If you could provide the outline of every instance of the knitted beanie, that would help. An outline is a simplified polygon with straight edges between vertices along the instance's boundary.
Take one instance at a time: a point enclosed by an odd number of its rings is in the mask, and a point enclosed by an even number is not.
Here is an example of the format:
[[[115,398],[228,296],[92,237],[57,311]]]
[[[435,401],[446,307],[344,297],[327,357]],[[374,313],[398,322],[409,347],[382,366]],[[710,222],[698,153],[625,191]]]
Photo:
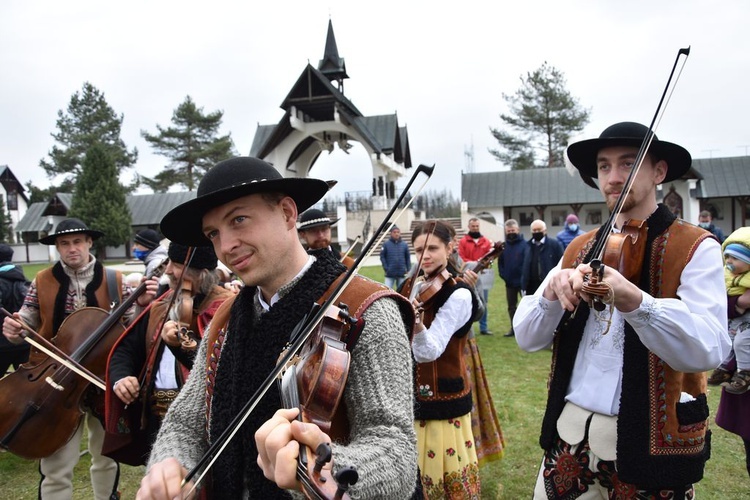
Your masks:
[[[155,249],[159,245],[160,241],[159,234],[155,230],[149,229],[144,230],[140,231],[135,235],[134,240],[135,243],[140,245],[151,250]]]

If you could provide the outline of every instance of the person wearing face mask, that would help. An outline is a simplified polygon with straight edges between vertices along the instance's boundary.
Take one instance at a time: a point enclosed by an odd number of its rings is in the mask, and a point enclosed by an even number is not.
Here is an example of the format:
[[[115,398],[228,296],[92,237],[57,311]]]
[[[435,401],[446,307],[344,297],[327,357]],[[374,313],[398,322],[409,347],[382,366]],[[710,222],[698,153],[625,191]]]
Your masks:
[[[564,252],[563,246],[557,239],[547,237],[547,228],[544,221],[537,219],[532,222],[531,227],[532,238],[527,244],[528,250],[525,256],[522,268],[522,287],[529,296],[534,293],[546,276],[556,265],[561,258]]]
[[[156,230],[146,229],[138,232],[134,237],[134,243],[132,249],[134,257],[144,262],[146,267],[145,274],[147,276],[155,269],[167,258],[167,249],[160,245],[160,237]]]
[[[725,239],[724,233],[720,227],[714,225],[712,221],[712,216],[711,212],[707,210],[702,210],[699,215],[699,226],[704,229],[710,232],[718,239],[720,243],[723,243]]]
[[[580,228],[578,217],[574,214],[569,214],[566,219],[565,226],[557,235],[557,239],[562,245],[564,250],[574,238],[585,233]]]
[[[498,259],[498,269],[500,277],[505,281],[507,302],[509,319],[511,324],[510,330],[503,336],[512,338],[515,334],[512,325],[513,318],[518,304],[518,299],[522,294],[523,289],[522,282],[522,274],[524,258],[529,249],[527,244],[516,220],[512,219],[508,219],[505,223],[505,248]]]

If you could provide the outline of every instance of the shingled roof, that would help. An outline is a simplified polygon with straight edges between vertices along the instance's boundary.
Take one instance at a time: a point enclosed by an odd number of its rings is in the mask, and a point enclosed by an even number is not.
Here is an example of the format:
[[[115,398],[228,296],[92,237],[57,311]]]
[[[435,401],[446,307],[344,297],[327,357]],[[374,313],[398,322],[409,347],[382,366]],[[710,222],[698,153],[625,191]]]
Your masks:
[[[467,173],[462,173],[462,199],[468,202],[470,210],[479,207],[503,207],[570,204],[575,203],[601,203],[602,199],[599,191],[585,185],[578,175],[573,176],[564,168],[539,168],[525,170]]]
[[[737,157],[731,157],[704,159],[693,159],[692,168],[699,172],[703,178],[700,184],[700,189],[697,195],[698,198],[714,198],[744,196],[750,195],[750,156],[741,156]]]

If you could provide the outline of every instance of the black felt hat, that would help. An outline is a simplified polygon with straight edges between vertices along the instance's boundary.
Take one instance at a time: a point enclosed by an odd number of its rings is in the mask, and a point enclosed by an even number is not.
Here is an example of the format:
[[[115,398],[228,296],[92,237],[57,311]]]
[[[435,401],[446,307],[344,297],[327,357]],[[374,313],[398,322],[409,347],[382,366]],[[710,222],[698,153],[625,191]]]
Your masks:
[[[596,179],[598,175],[597,168],[597,154],[603,148],[615,146],[630,146],[639,147],[648,131],[648,127],[634,122],[620,122],[605,129],[597,139],[590,139],[574,143],[568,146],[567,153],[570,162],[579,170],[582,175]],[[690,153],[684,148],[676,144],[659,140],[655,134],[648,151],[658,160],[664,160],[668,166],[666,176],[663,182],[668,182],[681,178],[689,169],[692,161]]]
[[[75,218],[70,218],[62,221],[56,227],[55,232],[39,240],[40,243],[47,245],[54,245],[58,236],[78,233],[82,233],[88,235],[94,240],[99,238],[105,234],[96,230],[89,229],[85,223],[79,219]]]
[[[217,257],[212,246],[196,246],[188,267],[199,269],[205,269],[212,270],[217,267]],[[172,241],[169,246],[168,253],[169,259],[174,263],[184,265],[187,256],[187,252],[190,247]]]
[[[168,239],[187,245],[200,246],[210,243],[202,231],[202,219],[205,214],[213,209],[238,198],[256,193],[278,192],[288,195],[294,200],[300,213],[318,201],[328,191],[329,186],[325,181],[308,178],[285,178],[270,164],[254,157],[236,157],[218,163],[208,171],[199,184],[196,198],[180,205],[169,212],[161,221],[161,231]]]
[[[326,225],[331,226],[335,224],[340,219],[330,219],[323,211],[316,209],[309,209],[300,216],[300,220],[297,226],[297,230],[304,230]]]

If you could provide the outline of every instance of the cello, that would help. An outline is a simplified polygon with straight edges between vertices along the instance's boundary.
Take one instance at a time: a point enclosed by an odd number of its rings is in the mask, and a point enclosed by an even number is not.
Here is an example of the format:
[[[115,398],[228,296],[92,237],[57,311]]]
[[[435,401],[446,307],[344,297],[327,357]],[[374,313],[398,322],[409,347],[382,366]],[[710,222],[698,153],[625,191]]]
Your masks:
[[[0,388],[5,404],[0,405],[0,446],[20,457],[28,459],[37,459],[49,456],[66,444],[75,433],[84,414],[83,406],[91,396],[90,382],[80,377],[71,369],[50,356],[42,356],[23,365],[0,381]],[[144,281],[114,310],[109,312],[97,307],[85,307],[70,314],[62,323],[52,342],[74,364],[78,364],[101,380],[105,378],[106,363],[111,348],[124,330],[121,317],[146,290],[148,284]],[[160,276],[165,266],[163,262],[148,278]]]

